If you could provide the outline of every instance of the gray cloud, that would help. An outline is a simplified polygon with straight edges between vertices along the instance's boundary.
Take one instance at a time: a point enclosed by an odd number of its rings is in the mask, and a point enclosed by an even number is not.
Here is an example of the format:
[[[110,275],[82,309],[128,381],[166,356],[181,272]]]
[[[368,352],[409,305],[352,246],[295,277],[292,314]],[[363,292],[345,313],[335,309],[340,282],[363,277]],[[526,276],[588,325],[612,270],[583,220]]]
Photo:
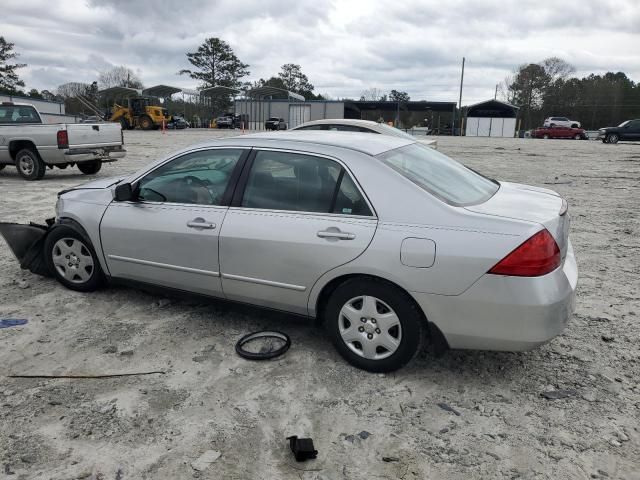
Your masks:
[[[562,4],[527,0],[519,1],[407,0],[397,3],[379,0],[285,0],[274,2],[251,0],[181,0],[88,0],[33,1],[3,0],[0,32],[13,43],[28,67],[20,72],[29,87],[52,89],[68,81],[93,81],[100,70],[123,63],[136,71],[147,85],[162,83],[194,88],[197,82],[176,73],[189,66],[184,53],[195,49],[208,36],[218,36],[229,42],[243,62],[250,64],[251,80],[276,74],[283,63],[300,63],[319,93],[356,97],[367,88],[407,90],[414,99],[457,100],[461,57],[467,57],[463,103],[470,103],[493,96],[494,87],[517,65],[557,55],[576,65],[579,74],[624,71],[636,81],[640,80],[640,57],[636,54],[640,38],[640,4],[635,0],[591,0]]]

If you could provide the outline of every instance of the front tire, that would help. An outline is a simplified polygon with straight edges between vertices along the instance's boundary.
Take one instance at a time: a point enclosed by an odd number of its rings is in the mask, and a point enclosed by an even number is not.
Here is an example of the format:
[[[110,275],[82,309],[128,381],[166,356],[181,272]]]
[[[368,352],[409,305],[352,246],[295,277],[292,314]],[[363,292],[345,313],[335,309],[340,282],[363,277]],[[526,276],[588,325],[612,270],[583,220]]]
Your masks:
[[[150,117],[145,115],[145,116],[141,117],[139,121],[139,124],[142,130],[152,130],[154,126],[154,125]]]
[[[343,283],[332,293],[323,312],[324,323],[333,344],[342,357],[354,366],[372,372],[389,372],[399,369],[410,361],[417,353],[421,343],[424,320],[414,301],[403,291],[387,282],[371,278],[354,278]]]
[[[618,143],[619,139],[619,138],[618,134],[612,133],[614,134],[608,134],[606,138],[606,143],[613,144],[614,144]]]
[[[69,289],[84,292],[89,292],[98,289],[104,283],[104,276],[95,252],[89,240],[75,230],[65,225],[61,225],[54,228],[46,238],[44,248],[46,262],[49,269],[60,283]]]
[[[102,162],[98,160],[93,161],[78,163],[78,168],[83,174],[88,175],[92,175],[97,173],[101,170]]]
[[[26,180],[31,181],[40,180],[45,176],[46,166],[45,164],[37,152],[29,148],[25,148],[17,152],[15,162],[18,173]]]

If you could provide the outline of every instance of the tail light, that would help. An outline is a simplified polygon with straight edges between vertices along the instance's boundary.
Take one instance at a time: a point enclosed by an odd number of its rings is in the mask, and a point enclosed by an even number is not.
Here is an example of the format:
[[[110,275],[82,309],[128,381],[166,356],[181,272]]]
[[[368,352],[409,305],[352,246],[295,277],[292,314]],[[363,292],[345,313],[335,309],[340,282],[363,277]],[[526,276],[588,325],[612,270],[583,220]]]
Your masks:
[[[57,133],[57,141],[58,149],[66,149],[69,147],[68,132],[65,130],[59,130]]]
[[[561,264],[561,257],[560,250],[555,240],[548,230],[544,229],[534,235],[510,253],[491,269],[488,273],[502,275],[531,277],[542,276],[556,269]]]

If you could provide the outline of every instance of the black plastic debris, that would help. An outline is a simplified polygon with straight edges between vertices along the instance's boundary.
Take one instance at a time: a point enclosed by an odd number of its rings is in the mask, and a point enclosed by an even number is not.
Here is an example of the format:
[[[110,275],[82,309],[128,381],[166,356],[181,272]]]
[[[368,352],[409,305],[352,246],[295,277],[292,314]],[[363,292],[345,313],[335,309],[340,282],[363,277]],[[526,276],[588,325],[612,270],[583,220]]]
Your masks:
[[[284,354],[290,348],[291,342],[290,337],[284,333],[276,331],[261,331],[248,334],[239,339],[235,347],[236,353],[245,359],[254,360],[266,360],[274,358]],[[257,340],[263,340],[267,339],[274,343],[281,343],[280,347],[276,348],[272,345],[268,346],[263,344],[259,352],[253,352],[247,349],[247,345],[251,342]]]
[[[457,416],[461,416],[461,413],[454,408],[447,404],[448,403],[440,402],[442,403],[437,403],[437,406],[446,411],[453,413]]]
[[[44,241],[49,231],[50,227],[33,223],[28,224],[0,223],[0,235],[2,235],[19,262],[22,269],[29,270],[33,273],[44,276],[51,276],[44,257]]]
[[[548,400],[556,400],[575,396],[577,391],[571,390],[560,389],[558,390],[554,390],[540,393],[542,394],[539,395]]]
[[[286,437],[289,441],[290,447],[293,453],[295,458],[297,462],[302,462],[309,459],[316,459],[318,451],[314,447],[313,442],[311,438],[299,438],[296,436]]]
[[[7,328],[17,326],[25,325],[28,321],[29,320],[23,319],[0,319],[0,329],[3,328]]]

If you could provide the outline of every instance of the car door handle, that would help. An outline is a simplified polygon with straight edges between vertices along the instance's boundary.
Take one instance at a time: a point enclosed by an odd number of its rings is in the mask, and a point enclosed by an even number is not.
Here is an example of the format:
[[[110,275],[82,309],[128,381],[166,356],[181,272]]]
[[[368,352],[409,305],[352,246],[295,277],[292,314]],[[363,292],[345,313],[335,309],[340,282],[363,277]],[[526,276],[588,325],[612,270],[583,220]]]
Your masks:
[[[335,230],[326,230],[317,232],[317,236],[321,238],[333,238],[347,240],[351,240],[355,239],[356,235],[352,233],[347,232],[343,232],[337,229]]]
[[[190,228],[203,229],[214,229],[216,228],[216,224],[211,222],[207,222],[204,218],[199,217],[187,222],[187,226]]]

